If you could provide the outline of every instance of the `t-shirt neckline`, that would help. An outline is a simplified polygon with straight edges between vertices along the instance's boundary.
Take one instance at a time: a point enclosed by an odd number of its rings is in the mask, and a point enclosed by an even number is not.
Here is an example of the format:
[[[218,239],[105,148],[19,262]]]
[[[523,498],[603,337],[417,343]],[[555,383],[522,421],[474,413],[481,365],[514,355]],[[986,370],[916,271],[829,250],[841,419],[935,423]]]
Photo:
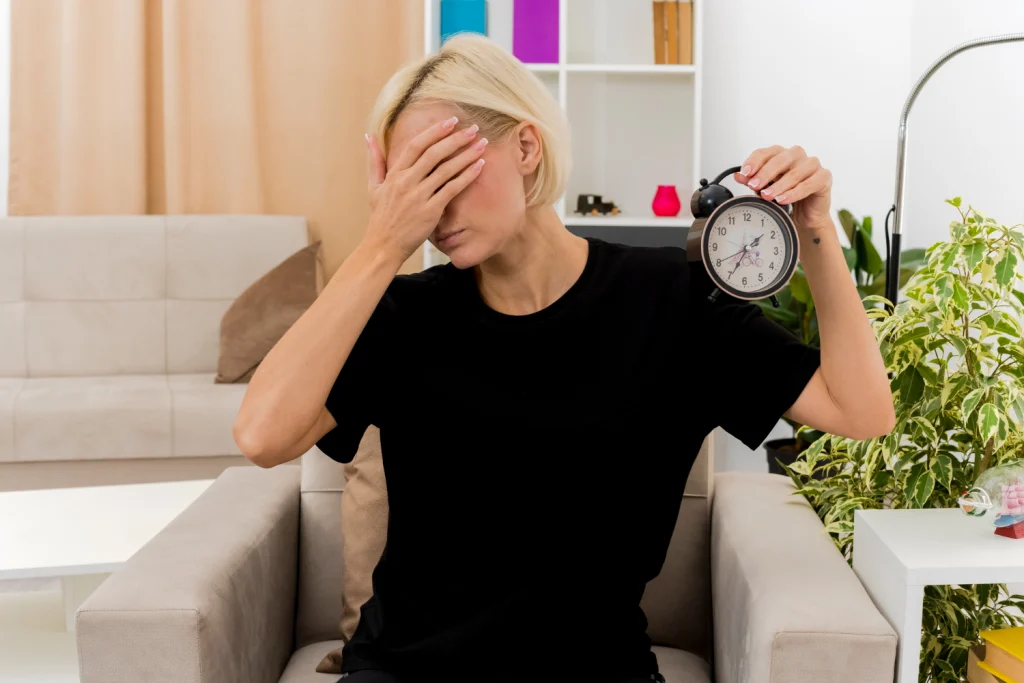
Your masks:
[[[573,284],[558,298],[548,306],[533,313],[522,315],[505,314],[492,308],[485,302],[479,290],[472,269],[467,269],[466,274],[473,307],[478,318],[486,322],[497,325],[523,326],[536,324],[553,319],[573,304],[586,289],[596,270],[599,254],[598,239],[586,237],[588,244],[587,258],[583,271]]]

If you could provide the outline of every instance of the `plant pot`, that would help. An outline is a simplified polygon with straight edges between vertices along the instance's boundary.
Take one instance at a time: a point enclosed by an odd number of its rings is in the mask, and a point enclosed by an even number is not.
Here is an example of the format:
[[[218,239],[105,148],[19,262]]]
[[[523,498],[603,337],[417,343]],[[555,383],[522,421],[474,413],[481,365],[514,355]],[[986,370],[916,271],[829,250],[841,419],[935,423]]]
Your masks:
[[[769,473],[788,476],[787,472],[783,469],[779,461],[790,467],[800,456],[803,450],[797,450],[795,438],[784,438],[769,441],[764,444],[766,451]],[[829,475],[827,470],[820,470],[815,472],[812,478],[819,481],[825,478]]]

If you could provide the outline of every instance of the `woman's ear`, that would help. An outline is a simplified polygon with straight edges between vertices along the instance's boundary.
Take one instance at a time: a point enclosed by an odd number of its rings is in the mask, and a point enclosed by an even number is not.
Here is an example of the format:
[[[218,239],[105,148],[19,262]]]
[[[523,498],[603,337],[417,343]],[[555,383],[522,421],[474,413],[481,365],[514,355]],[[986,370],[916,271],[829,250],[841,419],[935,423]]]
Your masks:
[[[517,125],[513,138],[517,145],[518,158],[517,160],[520,172],[524,177],[532,174],[537,168],[542,157],[542,139],[536,126],[530,122],[524,121]]]

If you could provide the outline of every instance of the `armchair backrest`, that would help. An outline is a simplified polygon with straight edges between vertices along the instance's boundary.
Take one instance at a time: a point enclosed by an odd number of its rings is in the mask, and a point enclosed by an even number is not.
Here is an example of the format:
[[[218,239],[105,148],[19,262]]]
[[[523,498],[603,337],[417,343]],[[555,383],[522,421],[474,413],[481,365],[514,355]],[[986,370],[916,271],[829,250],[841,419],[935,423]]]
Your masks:
[[[684,649],[707,658],[711,648],[710,523],[710,508],[714,470],[713,457],[713,438],[708,436],[690,473],[673,537],[661,574],[648,585],[642,604],[649,620],[649,633],[654,643]],[[314,448],[303,456],[300,517],[298,605],[296,631],[297,648],[310,643],[341,637],[342,550],[341,499],[345,484],[342,467]],[[372,444],[379,449],[379,440],[372,440],[368,431],[362,447]]]

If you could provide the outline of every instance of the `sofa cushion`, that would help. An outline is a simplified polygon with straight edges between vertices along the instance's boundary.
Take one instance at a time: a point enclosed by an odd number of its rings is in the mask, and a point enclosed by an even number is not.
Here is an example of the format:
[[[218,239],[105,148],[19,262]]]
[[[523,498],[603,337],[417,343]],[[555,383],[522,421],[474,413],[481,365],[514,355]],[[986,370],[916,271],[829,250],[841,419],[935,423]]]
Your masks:
[[[227,309],[220,323],[220,338],[217,382],[229,383],[248,381],[255,369],[278,341],[318,297],[318,265],[321,254],[321,243],[317,241],[291,255],[253,283]]]
[[[141,300],[137,301],[29,301],[25,303],[24,324],[28,375],[32,377],[86,377],[104,375],[148,375],[166,372],[166,355],[165,300]]]
[[[14,302],[23,300],[24,296],[23,278],[24,256],[24,222],[17,219],[0,220],[0,302]]]
[[[169,375],[167,379],[172,398],[173,424],[173,456],[206,456],[241,455],[233,437],[233,425],[239,410],[246,389],[246,385],[225,385],[215,384],[213,374],[193,374],[189,375]]]
[[[0,377],[26,377],[27,371],[25,340],[25,304],[21,302],[12,302],[6,303],[0,302]]]
[[[25,380],[19,378],[13,379],[0,379],[0,462],[14,460],[15,456],[14,445],[14,405]]]
[[[328,640],[310,644],[295,651],[285,669],[279,683],[336,683],[339,679],[338,674],[317,673],[316,668],[317,664],[328,652],[342,647],[343,643],[339,640]]]
[[[167,375],[54,378],[31,378],[23,380],[0,380],[0,459],[15,459],[23,461],[216,456],[240,455],[233,439],[232,427],[246,388],[242,385],[216,385],[211,374],[197,375]],[[9,403],[13,405],[13,415],[4,411]],[[6,424],[13,424],[13,430],[5,431]]]
[[[338,679],[338,674],[317,673],[316,669],[317,663],[325,658],[330,652],[339,650],[343,645],[342,640],[329,640],[310,644],[297,650],[292,656],[281,678],[279,683],[335,683]],[[657,658],[660,671],[668,683],[711,683],[712,679],[709,665],[701,658],[688,652],[671,648],[655,647],[653,650]]]
[[[53,217],[36,217],[24,232],[25,254],[25,299],[35,301],[78,301],[153,300],[166,298],[164,216],[99,216]]]
[[[171,397],[165,375],[56,378],[32,378],[25,380],[16,401],[14,427],[16,459],[24,461],[167,457],[171,455]]]
[[[652,647],[653,651],[657,657],[660,673],[665,677],[666,683],[711,683],[712,679],[710,667],[706,661],[696,655],[686,651],[667,647]]]

